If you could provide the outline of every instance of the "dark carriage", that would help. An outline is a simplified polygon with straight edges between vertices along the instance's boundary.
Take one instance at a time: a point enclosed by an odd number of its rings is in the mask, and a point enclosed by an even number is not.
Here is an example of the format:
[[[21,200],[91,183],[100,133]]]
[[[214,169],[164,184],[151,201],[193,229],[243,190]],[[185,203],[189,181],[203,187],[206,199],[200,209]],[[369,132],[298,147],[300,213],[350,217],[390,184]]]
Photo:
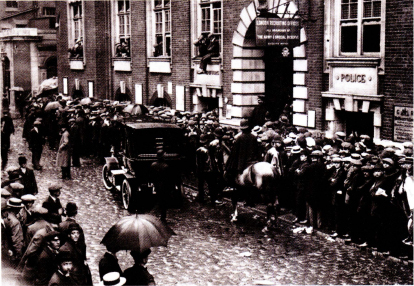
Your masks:
[[[172,178],[176,178],[175,187],[171,196],[171,201],[175,206],[180,205],[182,197],[181,180],[181,171],[183,162],[184,138],[182,130],[175,124],[156,122],[127,122],[122,124],[121,151],[111,157],[105,157],[106,163],[102,170],[102,176],[104,184],[107,189],[116,189],[121,192],[123,205],[127,209],[131,211],[144,212],[151,210],[155,202],[155,190],[151,181],[150,165],[157,160],[157,151],[161,148],[164,152],[164,159],[171,168],[174,173]]]

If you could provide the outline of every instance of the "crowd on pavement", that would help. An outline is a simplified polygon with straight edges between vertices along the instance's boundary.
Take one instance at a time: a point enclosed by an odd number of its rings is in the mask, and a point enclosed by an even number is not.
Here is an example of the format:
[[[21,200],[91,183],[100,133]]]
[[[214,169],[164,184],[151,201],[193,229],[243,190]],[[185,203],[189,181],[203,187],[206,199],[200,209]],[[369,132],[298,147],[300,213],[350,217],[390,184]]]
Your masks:
[[[273,118],[266,112],[259,113],[260,119],[254,118],[241,120],[239,127],[221,125],[217,112],[179,112],[166,107],[140,106],[135,114],[125,111],[128,103],[87,99],[69,100],[62,96],[34,98],[27,106],[24,119],[23,136],[32,154],[33,169],[42,170],[41,157],[44,145],[57,152],[57,166],[61,168],[62,179],[71,180],[71,167],[81,167],[80,157],[96,157],[102,164],[105,157],[122,150],[122,123],[129,120],[166,122],[176,124],[182,128],[185,139],[185,172],[196,175],[198,186],[198,202],[204,202],[208,196],[212,205],[220,205],[227,190],[237,190],[236,178],[246,167],[255,162],[265,161],[273,166],[276,180],[274,191],[277,198],[277,210],[284,209],[291,210],[300,224],[330,231],[333,238],[338,236],[363,246],[370,246],[385,254],[412,259],[414,191],[413,172],[413,142],[397,143],[384,140],[375,141],[369,135],[311,132],[304,128],[297,128],[290,123],[291,112],[287,106],[277,118]],[[19,155],[18,167],[7,167],[7,156],[10,146],[10,135],[14,133],[13,122],[6,109],[2,118],[2,169],[6,171],[8,178],[2,182],[2,262],[20,270],[27,281],[36,285],[91,285],[92,281],[87,263],[85,239],[82,227],[76,221],[77,205],[71,201],[63,208],[59,200],[61,187],[56,185],[49,186],[49,196],[44,202],[35,204],[38,191],[34,173],[27,165],[27,160],[24,154]],[[103,285],[124,285],[141,285],[154,283],[154,279],[144,267],[150,252],[139,253],[131,252],[136,265],[122,273],[117,263],[116,254],[108,248],[99,265]],[[250,204],[258,203],[260,199],[257,194],[250,194]]]

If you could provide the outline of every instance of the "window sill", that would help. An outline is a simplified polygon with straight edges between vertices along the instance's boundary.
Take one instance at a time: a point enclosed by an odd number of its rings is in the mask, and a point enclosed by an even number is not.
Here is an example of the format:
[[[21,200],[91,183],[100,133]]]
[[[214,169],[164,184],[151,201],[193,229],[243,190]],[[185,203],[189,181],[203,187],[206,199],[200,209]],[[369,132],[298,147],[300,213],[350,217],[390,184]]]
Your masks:
[[[353,67],[377,67],[380,65],[381,59],[380,57],[373,57],[355,56],[357,55],[346,57],[342,55],[343,56],[331,58],[326,59],[328,66],[335,67],[344,67],[348,66]]]
[[[149,57],[147,66],[149,67],[149,72],[152,73],[171,73],[171,57],[167,57],[161,56],[159,57]]]
[[[70,69],[73,70],[84,70],[84,67],[83,58],[71,58],[69,59],[70,63]]]
[[[112,59],[113,63],[114,71],[125,71],[130,72],[131,70],[131,58],[130,58],[117,57]]]

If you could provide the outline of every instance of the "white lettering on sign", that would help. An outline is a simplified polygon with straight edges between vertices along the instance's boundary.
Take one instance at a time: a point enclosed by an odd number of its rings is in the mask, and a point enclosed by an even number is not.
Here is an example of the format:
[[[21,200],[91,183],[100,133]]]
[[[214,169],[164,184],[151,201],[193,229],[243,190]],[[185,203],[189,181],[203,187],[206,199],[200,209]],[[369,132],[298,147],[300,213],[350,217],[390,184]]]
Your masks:
[[[366,75],[364,74],[341,74],[341,82],[345,81],[348,82],[365,83],[366,81],[365,82]]]

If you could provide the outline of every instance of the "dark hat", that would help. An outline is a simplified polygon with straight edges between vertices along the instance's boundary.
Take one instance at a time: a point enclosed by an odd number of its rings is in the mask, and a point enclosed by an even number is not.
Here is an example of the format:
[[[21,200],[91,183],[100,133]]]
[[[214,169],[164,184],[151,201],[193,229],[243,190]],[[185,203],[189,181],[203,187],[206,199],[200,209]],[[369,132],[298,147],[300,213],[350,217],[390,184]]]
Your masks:
[[[48,232],[44,237],[45,240],[49,241],[56,237],[57,235],[60,239],[61,233],[55,230],[51,230],[53,231]]]
[[[201,134],[200,139],[200,143],[203,144],[207,142],[208,140],[208,136],[205,134]]]
[[[378,163],[373,167],[373,171],[378,171],[378,170],[382,171],[383,169],[383,165],[380,163]]]
[[[272,141],[275,142],[283,142],[283,141],[282,137],[278,134],[277,134],[274,136],[273,137]]]
[[[10,198],[7,202],[7,206],[10,208],[20,208],[24,207],[24,204],[23,204],[21,199],[15,198],[14,197]]]
[[[304,134],[309,131],[307,129],[302,127],[303,128],[299,128],[298,131],[300,133]]]
[[[80,233],[82,230],[82,229],[78,223],[73,222],[69,224],[67,231],[67,233],[71,233],[74,230],[78,230]]]
[[[19,155],[18,160],[19,165],[26,164],[27,162],[27,158],[23,155]]]
[[[249,127],[249,123],[247,119],[242,119],[240,122],[240,129],[248,129]]]
[[[219,137],[222,137],[224,134],[223,129],[221,127],[217,127],[214,131],[214,134]]]
[[[50,193],[55,192],[61,190],[61,186],[57,184],[52,184],[48,189]]]
[[[133,250],[130,252],[132,253],[130,253],[133,258],[136,258],[140,259],[148,257],[151,252],[151,251],[152,250],[148,249],[141,252]]]
[[[68,251],[60,251],[57,255],[56,257],[57,261],[59,264],[65,262],[74,260],[73,259],[73,258],[70,252]]]
[[[72,216],[77,214],[78,209],[76,203],[70,202],[68,202],[66,206],[66,212],[67,216]]]

